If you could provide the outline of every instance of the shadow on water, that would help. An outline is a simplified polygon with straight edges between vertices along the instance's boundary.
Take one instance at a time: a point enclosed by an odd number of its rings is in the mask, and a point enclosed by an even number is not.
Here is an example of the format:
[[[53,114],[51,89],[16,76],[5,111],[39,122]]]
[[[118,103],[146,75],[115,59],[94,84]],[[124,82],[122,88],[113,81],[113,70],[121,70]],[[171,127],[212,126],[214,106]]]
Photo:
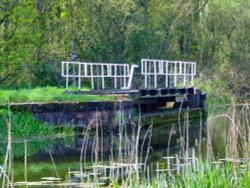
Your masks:
[[[29,139],[21,140],[13,144],[13,180],[16,186],[39,185],[49,185],[53,184],[70,186],[79,185],[99,185],[103,184],[108,185],[114,179],[124,182],[129,181],[129,177],[145,178],[149,185],[152,177],[161,178],[162,172],[166,172],[163,178],[167,175],[180,174],[182,167],[191,165],[193,169],[198,167],[198,157],[207,158],[208,156],[214,160],[221,158],[234,157],[242,158],[247,156],[249,151],[249,140],[244,140],[243,137],[249,139],[249,105],[224,106],[220,107],[210,108],[207,117],[200,111],[193,112],[188,110],[180,112],[165,112],[150,114],[138,114],[128,120],[123,114],[122,104],[109,126],[102,124],[102,119],[97,113],[95,121],[84,128],[79,128],[75,131],[75,135],[64,138],[48,138],[43,140]]]

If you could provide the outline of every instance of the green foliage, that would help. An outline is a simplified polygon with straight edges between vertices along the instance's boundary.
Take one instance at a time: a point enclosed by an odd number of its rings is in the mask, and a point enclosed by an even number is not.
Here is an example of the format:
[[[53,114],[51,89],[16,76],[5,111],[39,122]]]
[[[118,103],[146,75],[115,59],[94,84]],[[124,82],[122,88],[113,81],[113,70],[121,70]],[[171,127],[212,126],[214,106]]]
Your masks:
[[[33,136],[44,135],[49,135],[53,133],[54,128],[51,126],[44,126],[44,124],[43,123],[39,121],[34,119],[30,113],[22,112],[23,113],[18,112],[18,113],[13,114],[11,118],[12,130],[11,129],[12,137],[15,138],[25,138],[31,135]],[[3,142],[3,140],[7,141],[7,123],[9,120],[8,114],[7,110],[2,110],[1,114],[0,115],[0,123],[1,127],[0,138]]]
[[[19,112],[11,113],[11,119],[9,119],[9,114],[7,110],[2,109],[0,112],[0,142],[3,144],[0,144],[0,158],[5,155],[8,140],[7,139],[7,134],[8,129],[7,124],[10,120],[11,126],[11,132],[12,140],[13,144],[12,145],[15,158],[16,157],[22,157],[24,153],[24,140],[28,140],[28,155],[32,155],[36,153],[41,150],[45,150],[53,147],[56,140],[52,138],[57,135],[58,136],[64,137],[64,135],[73,134],[73,126],[65,125],[60,129],[54,125],[50,124],[45,124],[38,120],[33,117],[30,113],[24,112]],[[67,144],[67,140],[64,140],[65,144]],[[43,141],[41,140],[46,139]]]
[[[219,164],[212,163],[211,161],[202,162],[200,161],[197,169],[187,168],[182,174],[169,177],[167,175],[167,179],[165,179],[160,176],[159,180],[154,179],[150,186],[153,187],[190,187],[195,188],[204,187],[208,188],[209,187],[237,187],[249,187],[249,163],[246,161],[244,164],[245,168],[241,169],[241,167],[231,163]]]
[[[159,179],[153,177],[151,181],[150,187],[168,187],[175,188],[184,187],[197,188],[202,187],[206,188],[229,187],[242,187],[246,188],[250,186],[249,177],[249,163],[247,162],[244,164],[245,168],[241,168],[241,167],[231,163],[227,162],[224,164],[216,164],[211,161],[207,161],[205,162],[199,161],[199,165],[197,169],[188,168],[178,175],[177,174],[170,176],[163,176],[164,172],[159,174]],[[144,178],[137,179],[135,178],[130,181],[129,187],[148,187],[149,185],[147,184],[148,180]],[[113,182],[112,185],[116,186],[118,182]]]
[[[231,103],[233,99],[233,95],[232,91],[229,90],[224,87],[226,85],[226,81],[225,81],[218,79],[213,79],[205,80],[199,79],[195,81],[195,87],[200,88],[201,88],[202,92],[206,93],[208,97],[207,98],[207,103],[209,106],[215,104],[226,104]]]
[[[8,103],[9,102],[15,103],[16,102],[47,102],[66,101],[73,102],[98,101],[110,100],[114,99],[114,96],[86,95],[81,95],[65,94],[65,89],[53,87],[45,87],[41,88],[29,89],[9,90],[0,90],[0,105],[3,105]]]
[[[249,67],[250,55],[249,57],[250,29],[249,21],[250,17],[250,1],[239,1],[235,0],[223,1],[205,1],[195,0],[191,1],[175,0],[164,1],[160,0],[143,1],[139,0],[101,0],[95,1],[85,0],[71,1],[65,0],[43,1],[39,0],[13,1],[3,0],[0,4],[0,73],[0,88],[33,88],[39,86],[62,86],[63,80],[60,75],[60,62],[69,59],[70,51],[70,41],[74,39],[79,61],[86,61],[139,63],[141,58],[159,58],[173,60],[190,60],[198,62],[199,82],[211,82],[212,89],[222,90],[227,96],[249,97],[249,84],[250,80]],[[139,88],[142,79],[138,78],[135,83]]]
[[[183,181],[180,181],[180,186],[187,187],[185,186],[196,187],[200,187],[200,185],[203,185],[203,187],[230,187],[233,183],[231,179],[233,174],[232,167],[229,165],[223,166],[210,163],[203,163],[205,164],[200,164],[200,167],[197,173],[195,172],[186,172],[184,175]]]

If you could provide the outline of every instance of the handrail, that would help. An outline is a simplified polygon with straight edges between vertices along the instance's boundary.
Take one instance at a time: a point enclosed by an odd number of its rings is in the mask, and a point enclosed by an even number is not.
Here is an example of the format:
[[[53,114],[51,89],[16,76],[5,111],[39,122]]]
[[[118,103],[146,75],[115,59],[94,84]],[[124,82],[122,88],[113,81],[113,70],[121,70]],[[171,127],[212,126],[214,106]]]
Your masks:
[[[101,89],[106,89],[105,82],[108,79],[113,82],[112,89],[130,89],[134,73],[134,69],[138,67],[137,65],[122,64],[112,63],[104,63],[82,62],[72,62],[62,61],[62,71],[61,73],[62,77],[66,78],[66,91],[69,87],[69,79],[77,80],[77,84],[78,90],[81,90],[82,84],[82,78],[90,79],[91,83],[91,90],[96,89],[97,85],[101,85]],[[194,78],[196,74],[196,62],[178,61],[159,60],[151,59],[141,59],[141,75],[144,75],[144,84],[145,88],[153,88],[164,87],[168,88],[173,87],[179,87],[177,86],[186,87],[193,86],[194,82]],[[99,83],[100,79],[102,81]],[[97,82],[97,84],[94,83]]]
[[[69,62],[63,61],[61,65],[62,66],[62,70],[61,75],[66,78],[66,90],[68,90],[69,86],[69,78],[78,79],[78,90],[80,90],[82,86],[82,81],[81,83],[82,78],[90,78],[91,82],[91,89],[95,89],[95,83],[94,83],[96,79],[101,79],[101,88],[105,90],[105,80],[106,78],[110,78],[113,80],[114,84],[113,83],[114,89],[120,88],[118,89],[130,89],[131,87],[132,80],[134,71],[134,68],[138,67],[137,65],[121,64],[102,63],[82,62]],[[76,72],[72,71],[73,67],[75,68]]]
[[[161,77],[165,78],[165,86],[163,87],[176,87],[180,85],[187,87],[190,83],[191,82],[192,87],[194,83],[194,78],[196,74],[196,62],[176,61],[161,60],[149,59],[142,59],[141,62],[141,74],[144,75],[144,82],[145,88],[158,88],[159,84],[158,78]]]

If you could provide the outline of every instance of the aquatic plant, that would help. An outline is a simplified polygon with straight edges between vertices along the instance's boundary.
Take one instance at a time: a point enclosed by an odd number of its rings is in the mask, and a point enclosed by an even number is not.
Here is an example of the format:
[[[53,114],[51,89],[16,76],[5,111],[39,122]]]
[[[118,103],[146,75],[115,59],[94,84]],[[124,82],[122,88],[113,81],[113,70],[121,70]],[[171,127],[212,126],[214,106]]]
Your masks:
[[[112,138],[110,145],[109,161],[103,160],[103,145],[102,122],[97,112],[96,119],[91,123],[95,124],[94,131],[88,126],[83,133],[84,139],[83,140],[80,164],[68,169],[67,176],[62,176],[58,173],[54,173],[56,177],[44,177],[39,181],[35,182],[23,181],[16,182],[12,185],[41,185],[48,186],[53,185],[69,187],[79,186],[98,187],[106,186],[119,187],[220,187],[250,187],[249,134],[249,103],[242,105],[234,105],[223,114],[213,114],[209,116],[207,129],[208,133],[205,141],[200,135],[195,147],[189,145],[190,140],[189,131],[190,125],[188,111],[185,115],[185,120],[178,125],[181,130],[182,134],[179,134],[181,143],[179,152],[173,153],[169,153],[169,143],[171,140],[171,132],[169,136],[168,143],[166,143],[167,155],[157,162],[151,162],[147,161],[147,155],[152,152],[151,143],[152,130],[155,128],[152,120],[152,126],[149,126],[146,132],[140,132],[143,125],[140,120],[136,123],[132,123],[128,131],[121,116],[118,117],[119,126],[117,133],[111,132],[111,138],[116,134],[119,136],[115,144]],[[226,125],[218,132],[222,135],[223,143],[224,155],[220,154],[213,137],[217,134],[218,122],[221,118]],[[89,147],[91,148],[91,163],[87,163],[86,152]],[[53,159],[52,153],[50,153],[53,166],[52,171],[56,171],[56,160]],[[93,136],[93,141],[91,146],[88,143],[91,136]],[[206,149],[206,154],[200,151]],[[143,138],[139,142],[138,138]],[[199,135],[202,132],[198,131]]]
[[[216,110],[214,111],[211,110],[207,122],[208,122],[207,127],[207,147],[206,145],[207,152],[207,156],[212,158],[221,157],[226,156],[224,157],[237,158],[245,158],[249,157],[250,145],[250,104],[246,102],[247,103],[240,104],[226,105],[227,107],[225,112],[221,114],[221,110],[218,110],[220,108],[225,109],[225,106],[215,106]]]

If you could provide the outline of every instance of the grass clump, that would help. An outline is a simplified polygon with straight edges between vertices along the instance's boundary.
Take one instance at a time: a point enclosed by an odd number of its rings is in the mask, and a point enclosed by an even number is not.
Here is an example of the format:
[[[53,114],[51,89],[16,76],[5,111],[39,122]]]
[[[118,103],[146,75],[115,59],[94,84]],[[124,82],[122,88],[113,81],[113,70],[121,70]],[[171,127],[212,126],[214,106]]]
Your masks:
[[[185,167],[179,175],[175,174],[169,175],[165,172],[161,172],[158,178],[154,177],[150,180],[142,178],[138,179],[133,179],[125,186],[132,187],[143,187],[162,188],[166,187],[175,188],[186,187],[195,188],[202,187],[206,188],[229,187],[237,187],[248,188],[250,185],[250,178],[249,173],[250,169],[249,166],[249,162],[246,161],[244,164],[245,168],[243,168],[239,165],[231,164],[232,163],[217,164],[210,161],[199,161],[199,165],[197,169]],[[117,184],[117,181],[111,185]]]
[[[30,89],[10,90],[0,90],[0,105],[6,105],[9,101],[13,103],[32,102],[80,102],[97,101],[114,100],[115,98],[114,96],[102,95],[85,95],[77,94],[79,95],[73,94],[65,94],[65,89],[63,88],[52,87],[46,86],[48,87]]]
[[[18,112],[12,113],[5,109],[1,109],[0,112],[0,152],[0,161],[2,156],[4,156],[6,149],[6,145],[8,141],[8,129],[7,122],[11,123],[11,134],[13,147],[14,157],[22,157],[24,152],[24,148],[19,146],[26,140],[30,141],[29,144],[29,150],[28,155],[32,155],[45,148],[52,148],[56,142],[54,137],[59,137],[63,138],[68,135],[73,135],[74,133],[73,126],[65,125],[61,127],[57,127],[51,124],[46,124],[34,118],[31,113],[25,112]],[[42,140],[45,136],[47,138],[44,141]]]
[[[46,124],[37,119],[33,117],[31,113],[27,112],[16,112],[11,114],[11,118],[12,130],[11,129],[12,137],[13,139],[26,138],[38,136],[47,136],[57,134],[55,133],[62,134],[69,134],[73,133],[73,126],[67,125],[63,125],[59,127],[51,124]],[[2,109],[0,112],[0,130],[1,128],[0,135],[0,140],[2,141],[7,139],[7,127],[6,122],[8,119],[8,111]]]

